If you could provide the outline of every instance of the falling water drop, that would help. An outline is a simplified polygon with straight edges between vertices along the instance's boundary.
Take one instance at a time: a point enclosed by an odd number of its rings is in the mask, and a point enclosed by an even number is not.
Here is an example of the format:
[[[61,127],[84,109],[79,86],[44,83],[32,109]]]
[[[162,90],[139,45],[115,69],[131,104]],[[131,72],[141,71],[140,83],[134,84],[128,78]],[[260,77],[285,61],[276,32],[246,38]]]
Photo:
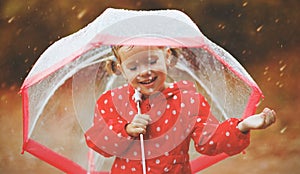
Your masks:
[[[78,19],[80,19],[86,14],[87,10],[88,9],[83,9],[77,16]]]
[[[260,26],[255,30],[258,32],[260,32],[262,30],[263,26],[262,24],[261,26]]]
[[[11,17],[8,21],[8,23],[12,23],[14,21],[15,17],[14,15],[13,17]]]
[[[282,72],[286,67],[288,65],[284,64],[281,68],[280,66],[280,71]]]
[[[248,2],[245,2],[241,5],[244,7],[246,7],[248,4]]]

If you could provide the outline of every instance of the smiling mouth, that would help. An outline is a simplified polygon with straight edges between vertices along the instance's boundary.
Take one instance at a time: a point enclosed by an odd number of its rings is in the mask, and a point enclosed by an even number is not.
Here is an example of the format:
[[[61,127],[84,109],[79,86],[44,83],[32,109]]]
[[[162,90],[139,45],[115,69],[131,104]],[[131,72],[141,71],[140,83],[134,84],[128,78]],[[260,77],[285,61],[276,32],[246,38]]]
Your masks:
[[[149,80],[138,82],[141,84],[145,85],[149,85],[153,83],[157,78],[158,77],[153,77],[155,78],[150,78]]]

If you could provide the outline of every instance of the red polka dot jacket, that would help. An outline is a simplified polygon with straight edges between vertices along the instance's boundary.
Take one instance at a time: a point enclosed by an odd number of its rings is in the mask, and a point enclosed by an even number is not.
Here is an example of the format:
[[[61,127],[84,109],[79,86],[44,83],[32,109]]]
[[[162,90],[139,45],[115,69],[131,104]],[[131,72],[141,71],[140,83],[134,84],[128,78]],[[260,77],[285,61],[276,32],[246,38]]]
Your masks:
[[[141,113],[150,115],[152,120],[150,125],[148,125],[146,134],[144,136],[144,145],[147,169],[147,173],[151,174],[164,173],[183,173],[187,174],[191,173],[188,153],[190,141],[193,140],[195,148],[199,153],[209,155],[215,155],[223,152],[229,155],[234,155],[240,152],[249,145],[249,133],[245,134],[240,132],[236,126],[240,120],[235,118],[231,118],[221,123],[211,114],[209,105],[205,99],[201,94],[197,93],[193,83],[186,81],[180,81],[171,85],[163,91],[152,96],[146,99],[141,102]],[[106,92],[97,100],[93,125],[85,134],[87,145],[97,152],[106,157],[116,156],[116,157],[111,169],[111,173],[142,173],[140,142],[138,138],[130,137],[125,130],[126,125],[132,120],[137,113],[137,107],[133,98],[134,90],[130,85],[126,85]]]

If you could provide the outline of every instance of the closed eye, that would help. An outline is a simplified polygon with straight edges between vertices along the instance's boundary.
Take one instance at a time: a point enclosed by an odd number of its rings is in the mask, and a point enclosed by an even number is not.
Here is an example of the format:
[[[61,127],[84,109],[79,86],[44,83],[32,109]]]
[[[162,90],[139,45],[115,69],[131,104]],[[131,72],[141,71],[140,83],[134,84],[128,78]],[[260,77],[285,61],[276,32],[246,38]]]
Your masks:
[[[134,71],[137,70],[137,66],[133,66],[135,67],[130,67],[129,69],[130,71]]]
[[[149,59],[149,64],[152,65],[156,64],[158,60],[158,57],[152,57],[150,58]]]
[[[130,70],[131,71],[136,71],[138,66],[136,63],[131,63],[127,65],[126,68]]]

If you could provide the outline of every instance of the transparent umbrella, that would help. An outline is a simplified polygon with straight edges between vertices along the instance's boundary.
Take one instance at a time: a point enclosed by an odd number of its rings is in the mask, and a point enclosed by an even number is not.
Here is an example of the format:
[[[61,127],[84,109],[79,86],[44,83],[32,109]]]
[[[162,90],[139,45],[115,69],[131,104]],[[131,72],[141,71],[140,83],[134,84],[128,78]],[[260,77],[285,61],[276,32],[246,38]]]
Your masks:
[[[262,98],[262,94],[259,88],[251,77],[241,65],[227,52],[206,38],[188,16],[176,10],[140,11],[123,10],[110,8],[105,11],[96,19],[86,27],[75,33],[59,40],[52,45],[43,53],[35,64],[22,85],[21,91],[23,99],[23,150],[33,155],[67,173],[108,173],[112,159],[107,159],[87,147],[85,139],[85,133],[93,123],[95,107],[96,102],[100,95],[110,89],[114,89],[127,83],[123,76],[109,75],[105,69],[105,62],[114,58],[111,47],[113,45],[162,46],[173,48],[178,48],[177,59],[172,68],[168,69],[168,81],[174,81],[187,80],[195,83],[198,91],[205,96],[209,103],[213,114],[220,122],[231,117],[244,118],[254,113],[258,104]],[[226,153],[215,156],[196,155],[191,151],[192,160],[190,161],[193,173],[199,171],[227,157]]]

